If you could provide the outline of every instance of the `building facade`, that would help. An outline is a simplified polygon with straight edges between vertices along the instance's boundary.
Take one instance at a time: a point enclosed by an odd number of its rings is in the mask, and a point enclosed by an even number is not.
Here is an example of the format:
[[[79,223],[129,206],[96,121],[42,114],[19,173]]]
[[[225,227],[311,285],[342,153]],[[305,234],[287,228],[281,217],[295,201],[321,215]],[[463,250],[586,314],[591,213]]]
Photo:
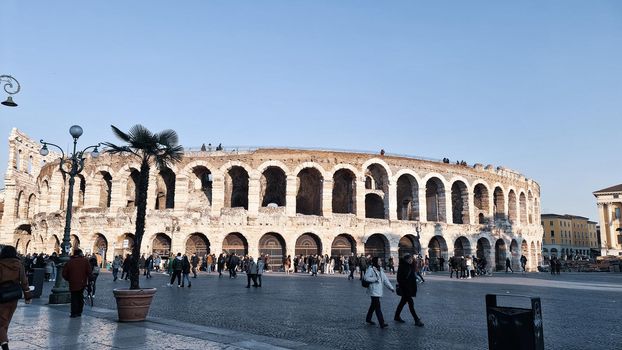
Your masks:
[[[146,230],[141,247],[141,252],[165,255],[178,252],[219,253],[223,251],[254,256],[268,254],[279,263],[284,256],[315,253],[333,255],[367,254],[395,258],[406,253],[419,253],[430,257],[432,268],[437,268],[440,256],[447,261],[450,255],[475,255],[486,258],[489,264],[504,268],[506,255],[517,265],[521,254],[528,257],[528,267],[534,271],[541,259],[542,227],[538,221],[540,214],[540,187],[536,182],[508,169],[478,164],[469,166],[406,157],[347,152],[285,149],[256,149],[247,151],[210,150],[185,153],[183,161],[165,169],[152,168],[149,184]],[[58,169],[58,158],[51,154],[45,160],[38,152],[41,145],[14,128],[9,138],[9,157],[0,238],[2,242],[16,245],[20,252],[58,251],[64,228],[67,181]],[[133,158],[103,153],[98,159],[86,159],[84,171],[75,179],[71,245],[103,256],[107,260],[129,251],[133,242],[138,165]]]
[[[601,238],[601,255],[622,255],[622,217],[621,213],[622,207],[622,184],[614,186],[597,191],[593,193],[596,198],[599,214],[599,219]]]
[[[596,227],[597,223],[589,220],[588,218],[574,215],[541,214],[541,222],[543,229],[543,249],[542,253],[545,261],[553,257],[564,259],[587,258],[594,258],[600,255],[600,249]]]

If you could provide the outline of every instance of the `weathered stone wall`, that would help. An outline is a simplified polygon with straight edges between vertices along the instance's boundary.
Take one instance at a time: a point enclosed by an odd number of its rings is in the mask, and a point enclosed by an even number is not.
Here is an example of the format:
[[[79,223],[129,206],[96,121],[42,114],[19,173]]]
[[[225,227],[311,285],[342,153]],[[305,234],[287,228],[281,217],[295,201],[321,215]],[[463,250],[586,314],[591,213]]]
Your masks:
[[[268,252],[289,255],[308,250],[330,255],[332,249],[348,241],[357,254],[368,252],[396,256],[420,244],[422,255],[442,256],[446,259],[455,252],[485,255],[491,265],[496,258],[524,254],[530,259],[529,266],[534,269],[539,259],[542,234],[540,223],[540,188],[536,182],[506,168],[477,165],[471,167],[411,158],[358,153],[280,149],[259,149],[247,152],[187,152],[182,162],[167,169],[152,169],[149,186],[146,231],[141,248],[143,252],[190,251],[205,243],[213,253],[234,249],[231,242],[244,242],[243,249],[251,255]],[[76,179],[72,228],[72,241],[87,251],[105,252],[107,259],[128,249],[134,232],[136,174],[139,164],[131,157],[105,154],[96,159],[87,159],[80,180]],[[67,185],[52,154],[47,157],[52,164],[33,166],[30,173],[14,168],[16,148],[39,164],[38,144],[14,129],[9,140],[11,154],[6,179],[5,205],[0,241],[16,245],[20,251],[51,251],[62,238]],[[16,215],[18,192],[35,202],[30,215]],[[31,229],[29,233],[17,232],[19,227]],[[372,205],[375,215],[365,211]]]

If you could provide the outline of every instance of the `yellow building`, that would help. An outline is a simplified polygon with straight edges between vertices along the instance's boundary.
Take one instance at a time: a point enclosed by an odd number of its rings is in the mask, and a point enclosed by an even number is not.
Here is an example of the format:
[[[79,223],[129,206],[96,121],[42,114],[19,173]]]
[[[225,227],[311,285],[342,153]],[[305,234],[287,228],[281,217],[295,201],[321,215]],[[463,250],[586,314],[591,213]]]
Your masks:
[[[541,222],[544,232],[542,253],[545,260],[555,256],[562,259],[593,258],[600,253],[596,228],[597,223],[589,220],[588,218],[574,215],[541,214]]]
[[[622,206],[622,184],[614,186],[610,187],[594,192],[593,193],[596,198],[599,211],[599,216],[601,236],[601,255],[622,255],[622,218],[621,214]]]

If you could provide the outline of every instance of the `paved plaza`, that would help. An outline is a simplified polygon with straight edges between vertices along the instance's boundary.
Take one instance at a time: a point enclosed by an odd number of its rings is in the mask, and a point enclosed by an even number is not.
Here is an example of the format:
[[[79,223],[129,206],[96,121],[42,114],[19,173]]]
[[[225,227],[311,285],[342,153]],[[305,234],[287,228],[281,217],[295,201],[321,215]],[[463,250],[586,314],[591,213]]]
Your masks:
[[[602,273],[569,273],[554,277],[548,274],[504,274],[467,280],[450,279],[445,275],[428,275],[424,284],[420,284],[416,307],[425,324],[425,328],[416,328],[406,309],[402,316],[408,323],[398,325],[392,321],[393,312],[400,298],[388,292],[382,300],[383,312],[391,327],[384,330],[365,324],[364,319],[369,299],[358,280],[349,281],[342,275],[312,277],[302,274],[288,276],[278,273],[265,274],[263,288],[244,289],[246,281],[244,273],[235,280],[204,274],[192,280],[192,288],[166,287],[167,275],[155,273],[153,280],[141,280],[142,286],[159,288],[147,322],[124,324],[115,322],[116,312],[111,289],[129,283],[124,281],[113,282],[110,273],[101,273],[94,308],[87,307],[82,320],[69,320],[68,306],[45,306],[46,297],[31,306],[19,307],[9,333],[14,345],[29,345],[23,348],[75,348],[76,343],[82,349],[130,348],[134,349],[239,348],[257,349],[264,348],[314,349],[327,348],[352,349],[487,349],[484,297],[486,293],[538,296],[542,299],[545,344],[547,349],[613,349],[621,344],[620,317],[622,310],[622,274]],[[499,302],[518,306],[527,304],[506,297]],[[52,286],[47,282],[44,296]]]

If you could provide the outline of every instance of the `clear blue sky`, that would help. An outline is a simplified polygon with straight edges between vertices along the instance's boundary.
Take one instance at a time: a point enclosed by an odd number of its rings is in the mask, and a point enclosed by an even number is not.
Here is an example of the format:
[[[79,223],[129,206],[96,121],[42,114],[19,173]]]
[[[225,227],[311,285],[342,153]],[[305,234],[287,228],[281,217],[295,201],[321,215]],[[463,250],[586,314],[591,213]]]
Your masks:
[[[171,127],[179,132],[182,145],[196,147],[208,142],[230,145],[274,145],[377,150],[492,164],[516,169],[542,184],[542,212],[571,213],[597,218],[592,191],[622,182],[621,146],[622,100],[622,1],[614,1],[296,1],[37,1],[3,0],[0,15],[0,74],[12,74],[22,83],[22,92],[15,96],[19,108],[0,108],[0,137],[6,137],[14,125],[32,136],[65,145],[71,142],[67,130],[74,122],[84,126],[81,144],[112,139],[110,123],[125,129],[138,122],[156,131]],[[7,141],[0,143],[0,164],[7,164]]]

